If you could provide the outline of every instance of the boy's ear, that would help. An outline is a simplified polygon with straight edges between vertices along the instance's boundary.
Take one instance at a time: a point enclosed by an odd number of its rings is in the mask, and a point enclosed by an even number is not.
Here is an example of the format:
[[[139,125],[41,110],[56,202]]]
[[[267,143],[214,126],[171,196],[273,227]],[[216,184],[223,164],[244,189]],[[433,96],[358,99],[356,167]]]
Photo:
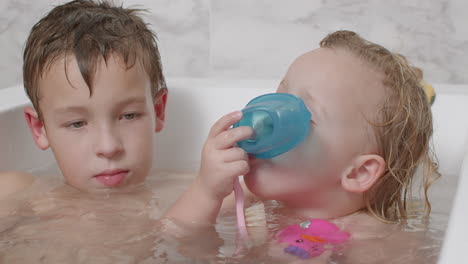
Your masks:
[[[156,126],[155,130],[156,132],[160,132],[163,128],[165,120],[165,112],[167,100],[168,91],[167,89],[163,89],[159,91],[158,91],[155,97],[154,104],[154,108],[156,115],[155,114],[156,120]]]
[[[31,131],[33,138],[33,139],[38,147],[43,150],[47,149],[49,146],[49,141],[48,141],[45,129],[43,122],[39,119],[38,114],[34,108],[29,106],[24,108],[24,115],[27,123]]]
[[[385,167],[385,162],[383,158],[379,155],[371,154],[365,155],[360,155],[353,161],[351,165],[345,172],[341,179],[341,184],[344,189],[350,192],[358,193],[362,193],[370,189],[381,175],[384,173]]]

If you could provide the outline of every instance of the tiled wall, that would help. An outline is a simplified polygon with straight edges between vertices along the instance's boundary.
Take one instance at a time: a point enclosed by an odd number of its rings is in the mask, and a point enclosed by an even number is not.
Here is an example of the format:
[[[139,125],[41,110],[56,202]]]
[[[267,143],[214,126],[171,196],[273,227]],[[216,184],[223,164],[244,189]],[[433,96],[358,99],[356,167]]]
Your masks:
[[[294,58],[304,52],[317,47],[319,42],[327,33],[340,29],[348,29],[356,31],[369,40],[382,44],[392,50],[405,54],[414,64],[423,68],[427,81],[442,83],[468,83],[468,1],[464,0],[307,0],[123,0],[124,6],[139,5],[151,11],[144,18],[152,25],[158,36],[166,76],[189,77],[263,78],[280,79]],[[22,81],[21,70],[23,44],[32,25],[54,5],[64,1],[54,0],[0,0],[0,89]]]

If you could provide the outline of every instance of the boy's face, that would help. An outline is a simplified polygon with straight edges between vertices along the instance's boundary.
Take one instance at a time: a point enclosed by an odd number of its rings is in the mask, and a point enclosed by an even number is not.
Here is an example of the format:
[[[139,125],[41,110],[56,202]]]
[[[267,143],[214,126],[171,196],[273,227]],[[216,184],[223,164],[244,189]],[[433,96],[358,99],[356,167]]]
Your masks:
[[[128,69],[119,56],[111,55],[106,64],[101,60],[96,66],[96,72],[93,82],[93,92],[91,96],[89,89],[82,77],[74,56],[67,56],[67,75],[65,75],[64,59],[57,60],[39,80],[40,104],[44,122],[35,142],[44,150],[50,146],[67,183],[72,186],[84,191],[93,192],[142,182],[151,170],[153,156],[152,145],[154,132],[161,130],[164,118],[165,94],[156,98],[153,103],[151,92],[151,83],[141,64],[137,61],[132,68]],[[154,108],[159,109],[156,116]]]
[[[311,131],[303,143],[289,152],[269,160],[251,159],[250,164],[251,171],[245,177],[246,184],[253,193],[265,199],[272,199],[279,200],[300,206],[326,202],[320,200],[325,192],[332,193],[340,188],[340,178],[354,157],[360,154],[371,153],[378,153],[372,129],[365,118],[372,118],[376,112],[384,91],[380,75],[375,71],[356,57],[348,52],[339,49],[321,48],[298,57],[290,67],[276,92],[293,94],[303,99],[306,105],[312,114]]]

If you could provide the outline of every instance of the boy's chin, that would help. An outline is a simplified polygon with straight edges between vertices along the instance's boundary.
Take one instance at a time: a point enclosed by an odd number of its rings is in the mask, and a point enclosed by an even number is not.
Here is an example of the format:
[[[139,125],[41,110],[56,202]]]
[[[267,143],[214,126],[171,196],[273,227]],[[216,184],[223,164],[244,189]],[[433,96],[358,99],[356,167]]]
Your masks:
[[[125,192],[129,192],[139,188],[144,183],[135,183],[131,181],[126,181],[114,186],[109,186],[101,183],[94,179],[93,179],[91,183],[86,185],[81,185],[74,183],[65,182],[68,187],[73,189],[82,193],[93,194],[99,195],[100,194],[118,193]]]

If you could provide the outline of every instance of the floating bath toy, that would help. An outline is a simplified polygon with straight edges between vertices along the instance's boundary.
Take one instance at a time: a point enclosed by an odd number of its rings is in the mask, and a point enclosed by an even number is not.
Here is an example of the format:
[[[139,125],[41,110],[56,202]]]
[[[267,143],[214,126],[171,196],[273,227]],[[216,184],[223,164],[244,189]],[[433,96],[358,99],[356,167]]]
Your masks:
[[[320,219],[313,219],[302,223],[289,226],[281,230],[276,236],[278,242],[289,244],[283,251],[297,256],[303,259],[319,256],[327,250],[335,251],[339,249],[344,243],[348,241],[350,234],[341,230],[334,224],[328,221]]]
[[[436,95],[435,96],[435,91],[432,85],[428,83],[423,80],[420,82],[425,91],[427,97],[430,104],[432,105],[434,103]]]

